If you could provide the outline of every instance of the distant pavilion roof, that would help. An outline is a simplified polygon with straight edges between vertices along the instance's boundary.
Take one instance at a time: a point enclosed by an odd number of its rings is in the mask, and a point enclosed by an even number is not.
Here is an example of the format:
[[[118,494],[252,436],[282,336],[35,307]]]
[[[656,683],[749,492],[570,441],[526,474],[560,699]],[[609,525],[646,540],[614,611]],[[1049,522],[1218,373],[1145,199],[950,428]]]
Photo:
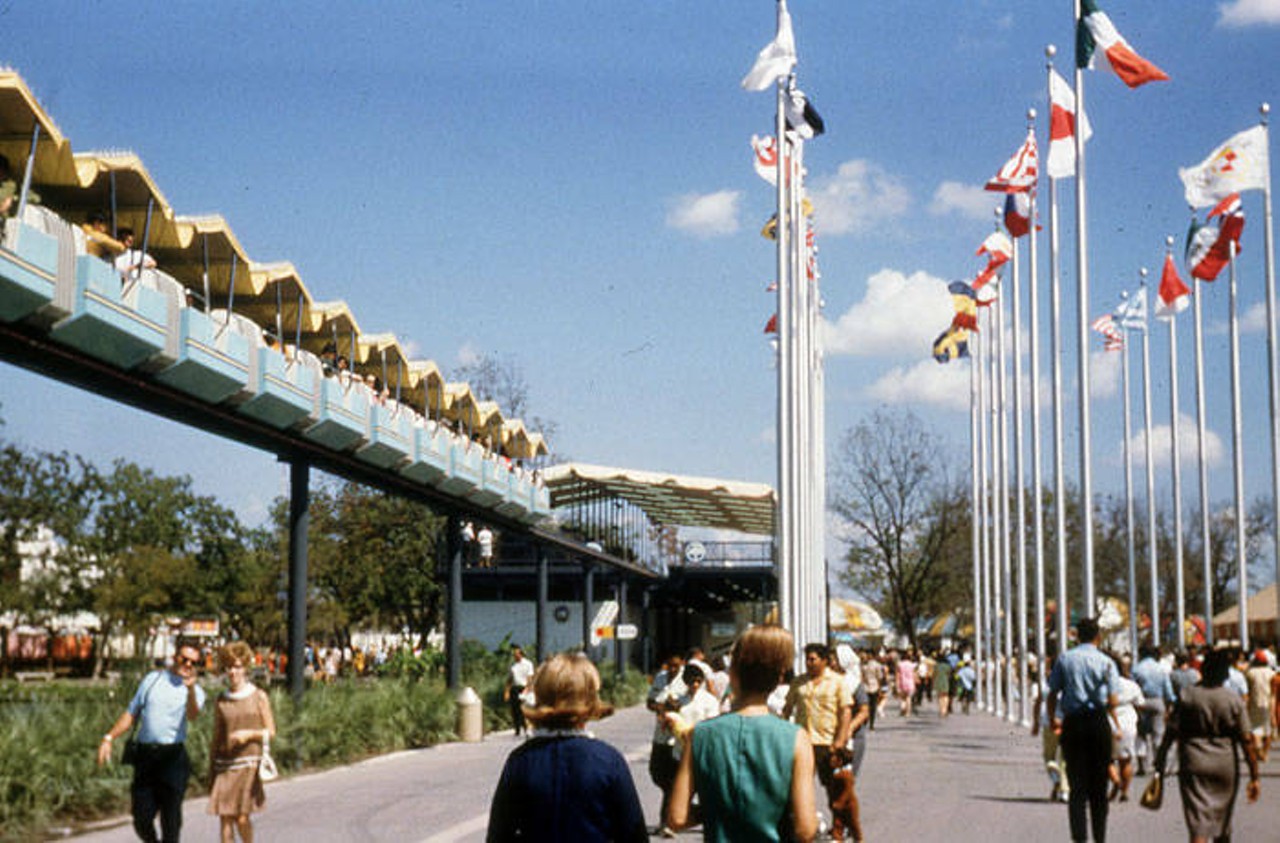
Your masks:
[[[732,530],[749,534],[770,535],[774,532],[775,493],[770,485],[566,462],[543,470],[544,481],[550,492],[552,509],[589,501],[603,493],[627,501],[642,509],[652,521],[662,524]]]

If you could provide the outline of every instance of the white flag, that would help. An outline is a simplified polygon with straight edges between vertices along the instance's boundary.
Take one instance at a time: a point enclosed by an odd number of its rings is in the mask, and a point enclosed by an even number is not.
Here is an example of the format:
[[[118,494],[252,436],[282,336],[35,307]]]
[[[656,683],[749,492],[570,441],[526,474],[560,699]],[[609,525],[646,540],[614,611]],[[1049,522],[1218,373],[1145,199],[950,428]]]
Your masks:
[[[1266,128],[1259,125],[1235,135],[1219,146],[1201,163],[1192,167],[1179,169],[1179,176],[1184,185],[1186,202],[1193,207],[1211,206],[1231,194],[1240,191],[1266,188],[1269,178],[1268,138]]]
[[[771,136],[763,136],[753,135],[751,141],[753,152],[753,163],[756,173],[771,185],[777,186],[777,146],[776,139]]]
[[[763,91],[780,78],[786,77],[796,65],[796,52],[791,20],[786,4],[786,0],[779,0],[777,15],[777,31],[774,39],[761,50],[751,70],[741,81],[741,87],[751,91]]]

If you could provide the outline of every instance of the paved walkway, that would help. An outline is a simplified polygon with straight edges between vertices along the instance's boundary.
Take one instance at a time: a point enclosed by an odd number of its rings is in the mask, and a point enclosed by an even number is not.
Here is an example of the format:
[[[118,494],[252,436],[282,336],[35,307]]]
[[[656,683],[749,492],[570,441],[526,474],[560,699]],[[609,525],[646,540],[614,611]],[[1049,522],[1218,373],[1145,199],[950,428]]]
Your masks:
[[[912,719],[890,714],[877,723],[858,784],[866,838],[872,841],[944,840],[950,843],[1069,839],[1065,805],[1047,802],[1049,783],[1039,763],[1039,741],[1024,730],[986,714],[956,715],[942,722],[929,707]],[[306,843],[334,841],[415,841],[421,843],[483,840],[492,790],[504,760],[517,741],[509,733],[491,735],[481,744],[454,744],[385,756],[347,767],[281,780],[268,786],[268,807],[256,820],[259,840]],[[655,824],[660,797],[647,775],[648,744],[653,720],[642,708],[632,708],[596,725],[594,732],[627,755],[650,822]],[[1111,841],[1186,840],[1176,788],[1167,795],[1163,810],[1154,813],[1137,806],[1136,798],[1146,780],[1135,780],[1133,801],[1111,806]],[[1238,804],[1234,840],[1277,842],[1280,832],[1280,759],[1274,758],[1263,770],[1263,796],[1257,805]],[[188,801],[183,840],[199,843],[218,841],[217,820],[205,814],[205,799]],[[135,839],[125,818],[116,826],[81,837],[89,841],[127,841]],[[681,836],[697,840],[697,832]]]

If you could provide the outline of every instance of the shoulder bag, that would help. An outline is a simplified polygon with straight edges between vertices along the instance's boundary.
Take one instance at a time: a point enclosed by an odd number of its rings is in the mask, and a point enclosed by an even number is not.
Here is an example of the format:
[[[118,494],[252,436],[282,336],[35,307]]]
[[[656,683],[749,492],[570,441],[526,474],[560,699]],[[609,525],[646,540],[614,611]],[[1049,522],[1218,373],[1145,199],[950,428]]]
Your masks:
[[[139,759],[140,752],[137,737],[141,720],[144,714],[149,695],[161,677],[157,675],[148,687],[143,696],[139,709],[139,713],[132,725],[129,737],[125,743],[122,755],[121,762],[126,765],[136,765]]]
[[[263,783],[276,780],[279,776],[278,768],[270,751],[270,736],[267,732],[267,720],[265,706],[267,702],[267,697],[265,691],[259,691],[259,709],[262,717],[264,730],[261,757],[258,768],[258,776]]]

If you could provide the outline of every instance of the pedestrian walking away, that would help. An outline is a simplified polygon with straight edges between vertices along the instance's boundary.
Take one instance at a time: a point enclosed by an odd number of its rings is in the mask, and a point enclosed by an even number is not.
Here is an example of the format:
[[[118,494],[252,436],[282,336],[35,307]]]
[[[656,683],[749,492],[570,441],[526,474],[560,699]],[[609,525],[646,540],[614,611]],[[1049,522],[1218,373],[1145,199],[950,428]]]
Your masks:
[[[134,766],[131,788],[131,806],[135,832],[145,843],[178,843],[182,823],[182,803],[190,773],[190,763],[185,747],[188,723],[196,719],[205,703],[206,694],[197,681],[201,654],[197,645],[180,641],[171,666],[148,674],[143,678],[127,708],[102,738],[97,751],[97,762],[100,767],[111,761],[114,742],[137,726],[137,731],[129,742],[133,747],[122,760]],[[154,825],[158,814],[160,821],[159,836]]]
[[[1107,826],[1109,768],[1112,752],[1111,712],[1116,705],[1120,677],[1114,661],[1095,646],[1101,632],[1095,618],[1082,618],[1076,625],[1078,644],[1057,659],[1050,674],[1047,705],[1053,719],[1052,728],[1059,730],[1061,747],[1066,761],[1070,792],[1068,813],[1072,841],[1088,841],[1090,828],[1097,843],[1105,843]]]

